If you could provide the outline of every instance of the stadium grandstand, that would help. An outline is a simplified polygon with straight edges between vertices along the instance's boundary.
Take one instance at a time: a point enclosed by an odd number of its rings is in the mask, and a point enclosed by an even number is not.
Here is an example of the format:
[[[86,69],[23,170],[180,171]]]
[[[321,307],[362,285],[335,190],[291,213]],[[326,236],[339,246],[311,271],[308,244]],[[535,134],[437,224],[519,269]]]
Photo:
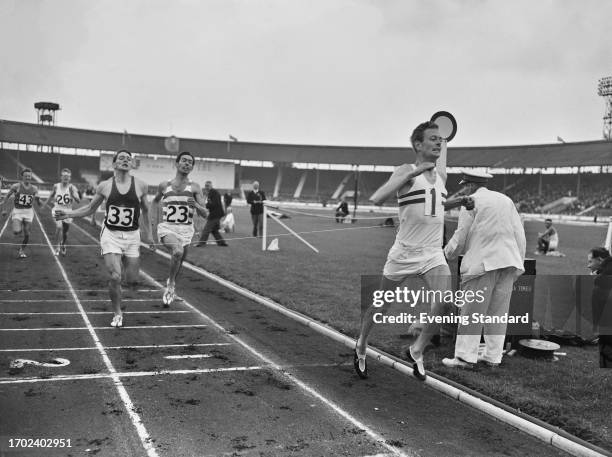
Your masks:
[[[335,204],[343,195],[353,198],[357,189],[358,203],[365,203],[371,194],[387,180],[395,165],[413,161],[415,153],[409,148],[333,146],[256,143],[182,138],[174,145],[193,154],[199,159],[194,179],[212,179],[218,188],[238,195],[256,179],[273,200],[310,202]],[[509,195],[522,213],[569,214],[588,217],[612,215],[612,197],[609,178],[612,171],[612,142],[602,140],[576,143],[482,147],[448,147],[448,188],[451,194],[459,191],[459,174],[461,168],[484,168],[495,175],[490,187]],[[70,128],[0,120],[0,172],[6,183],[17,181],[22,167],[32,168],[41,189],[49,189],[63,167],[73,170],[73,181],[83,191],[111,173],[109,159],[116,150],[126,148],[137,155],[137,175],[153,186],[167,178],[167,161],[175,154],[168,149],[168,138],[163,137]]]

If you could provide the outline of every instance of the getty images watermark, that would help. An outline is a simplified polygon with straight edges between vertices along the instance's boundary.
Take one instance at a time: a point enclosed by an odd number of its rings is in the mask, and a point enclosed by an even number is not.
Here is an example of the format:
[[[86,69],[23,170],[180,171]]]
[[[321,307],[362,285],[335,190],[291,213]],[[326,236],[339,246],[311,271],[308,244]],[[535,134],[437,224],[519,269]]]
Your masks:
[[[453,305],[460,309],[466,305],[475,304],[474,308],[478,309],[478,305],[484,303],[486,296],[486,290],[429,290],[422,287],[418,289],[398,286],[394,289],[381,290],[377,289],[372,291],[370,303],[377,309],[393,303],[407,305],[414,310],[390,315],[382,311],[373,313],[372,320],[378,324],[425,324],[429,323],[442,324],[456,324],[464,326],[471,324],[530,324],[529,313],[517,315],[506,313],[499,315],[488,315],[480,312],[460,313],[449,312],[442,315],[433,315],[427,311],[417,312],[414,308],[418,305],[425,305],[428,311],[432,303],[441,303],[448,306]]]

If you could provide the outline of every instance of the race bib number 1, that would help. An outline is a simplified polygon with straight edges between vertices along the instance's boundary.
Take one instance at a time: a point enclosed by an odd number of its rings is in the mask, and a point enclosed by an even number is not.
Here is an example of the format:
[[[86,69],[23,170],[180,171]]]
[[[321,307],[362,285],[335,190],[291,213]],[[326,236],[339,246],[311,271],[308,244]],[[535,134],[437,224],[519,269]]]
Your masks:
[[[435,188],[429,188],[431,189],[426,189],[425,194],[424,215],[429,216],[436,217],[436,207],[439,197],[437,193]]]
[[[107,225],[126,228],[132,226],[134,222],[134,208],[126,207],[118,207],[110,205],[107,212],[106,221]]]

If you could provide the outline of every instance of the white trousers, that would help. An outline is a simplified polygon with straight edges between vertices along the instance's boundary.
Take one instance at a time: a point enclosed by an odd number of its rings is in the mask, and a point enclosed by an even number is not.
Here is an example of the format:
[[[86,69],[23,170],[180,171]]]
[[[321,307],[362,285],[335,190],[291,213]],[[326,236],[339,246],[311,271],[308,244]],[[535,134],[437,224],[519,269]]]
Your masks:
[[[481,337],[483,333],[486,347],[482,360],[496,364],[501,362],[507,324],[503,323],[472,323],[473,312],[487,316],[501,316],[508,312],[514,282],[516,278],[516,268],[510,267],[486,272],[481,276],[462,279],[461,289],[465,291],[470,290],[485,298],[479,304],[477,299],[465,304],[461,309],[461,314],[469,319],[469,325],[459,325],[455,349],[455,356],[469,363],[476,363],[478,359],[478,353]]]

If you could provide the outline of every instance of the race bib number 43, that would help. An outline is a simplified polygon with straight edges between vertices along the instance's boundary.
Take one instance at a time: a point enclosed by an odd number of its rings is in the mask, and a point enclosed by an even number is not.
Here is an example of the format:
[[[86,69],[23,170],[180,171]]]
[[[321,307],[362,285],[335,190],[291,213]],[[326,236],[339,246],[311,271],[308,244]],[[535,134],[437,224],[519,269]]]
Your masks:
[[[31,206],[33,202],[34,196],[30,194],[21,194],[18,199],[17,201],[23,206]]]
[[[134,224],[134,208],[126,207],[119,207],[110,205],[106,217],[106,221],[107,225],[125,228],[130,227]]]

